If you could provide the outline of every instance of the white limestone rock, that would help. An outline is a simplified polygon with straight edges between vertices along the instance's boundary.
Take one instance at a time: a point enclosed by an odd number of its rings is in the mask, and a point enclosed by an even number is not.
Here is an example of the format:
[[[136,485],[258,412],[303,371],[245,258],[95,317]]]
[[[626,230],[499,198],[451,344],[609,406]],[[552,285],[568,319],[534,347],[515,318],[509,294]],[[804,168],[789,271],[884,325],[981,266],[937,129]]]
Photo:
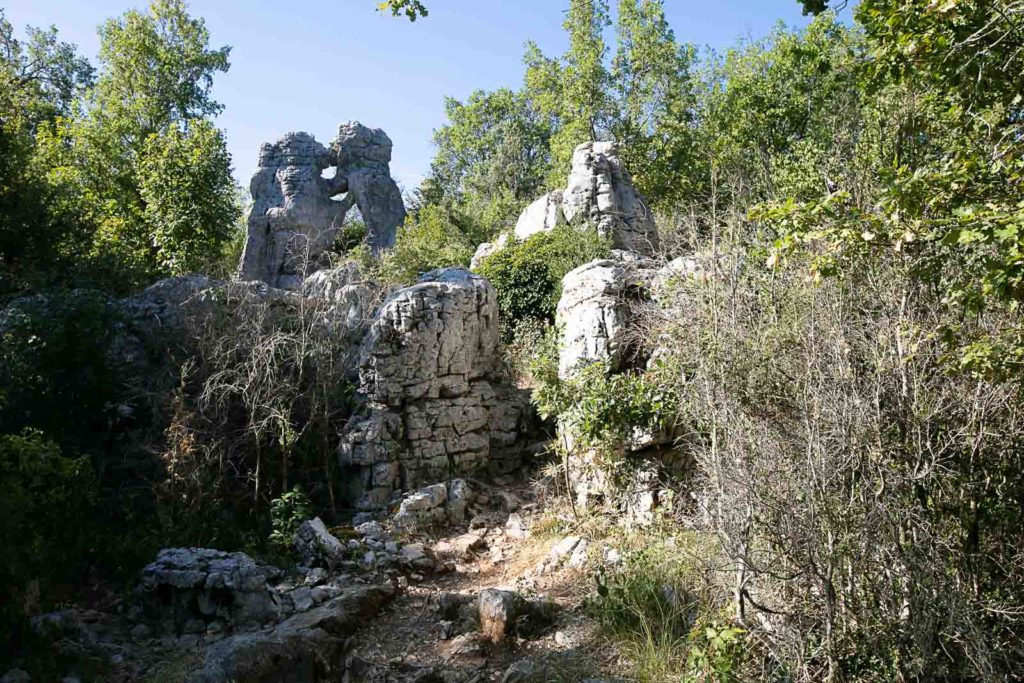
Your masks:
[[[611,238],[614,248],[646,255],[654,254],[658,246],[657,228],[652,213],[633,185],[631,177],[619,158],[615,144],[611,142],[589,142],[578,146],[574,151],[568,185],[562,194],[562,211],[568,223],[594,225],[598,232]]]
[[[373,401],[393,406],[425,398],[453,398],[468,395],[471,381],[483,378],[496,368],[499,332],[496,292],[486,280],[461,268],[448,268],[426,274],[417,285],[398,291],[387,300],[378,312],[362,347],[360,373],[361,389]]]
[[[332,243],[352,202],[335,202],[330,198],[336,193],[328,180],[322,177],[322,171],[332,165],[331,153],[309,133],[293,132],[285,135],[275,143],[266,143],[260,148],[258,167],[250,183],[252,202],[247,219],[248,234],[239,269],[239,279],[262,281],[279,288],[296,289],[308,273],[315,269],[315,261]]]
[[[401,192],[391,176],[389,166],[392,154],[392,142],[383,130],[370,128],[358,122],[350,121],[340,125],[337,136],[332,143],[331,150],[337,161],[336,189],[344,188],[348,193],[346,200],[353,202],[358,207],[367,230],[366,241],[374,253],[394,246],[397,230],[405,221],[406,213]]]
[[[559,358],[559,375],[567,379],[579,365],[602,361],[607,362],[611,373],[618,371],[625,360],[626,340],[633,305],[650,297],[650,285],[657,272],[657,263],[626,252],[615,251],[611,258],[592,261],[569,272],[563,279],[563,293],[557,307],[556,322],[563,330]]]
[[[542,232],[547,232],[566,222],[563,212],[563,193],[559,189],[539,198],[529,205],[521,214],[514,229],[514,234],[518,241],[524,241],[533,235]]]

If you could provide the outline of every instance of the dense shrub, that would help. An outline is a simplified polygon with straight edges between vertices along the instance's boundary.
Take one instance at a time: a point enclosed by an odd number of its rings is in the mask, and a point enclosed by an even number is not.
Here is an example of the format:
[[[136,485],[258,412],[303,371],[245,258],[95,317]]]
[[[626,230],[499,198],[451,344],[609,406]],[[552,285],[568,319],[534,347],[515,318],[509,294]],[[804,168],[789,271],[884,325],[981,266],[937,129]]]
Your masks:
[[[5,398],[0,408],[0,432],[15,433],[26,427],[38,429],[54,437],[62,447],[84,452],[102,448],[110,421],[115,418],[114,410],[125,391],[112,354],[119,321],[117,310],[104,295],[86,290],[29,297],[20,300],[5,309],[0,327],[0,383]]]
[[[385,282],[403,285],[414,284],[421,274],[439,268],[453,266],[468,266],[473,253],[473,245],[469,238],[459,230],[446,210],[435,205],[421,209],[416,216],[410,216],[404,225],[399,228],[394,247],[383,255],[379,263],[367,262]]]
[[[799,680],[1006,680],[1024,655],[1021,622],[1024,530],[1024,401],[1019,377],[996,381],[962,371],[941,333],[953,320],[936,292],[907,278],[908,258],[896,256],[883,261],[866,258],[841,263],[844,278],[812,282],[801,267],[772,271],[754,262],[702,284],[680,283],[661,331],[678,364],[677,384],[683,417],[692,427],[684,446],[697,459],[700,505],[691,523],[706,526],[721,540],[723,584],[734,586],[735,620],[751,629],[787,677]],[[992,314],[960,322],[966,335],[998,329],[1010,321]]]
[[[189,343],[178,390],[175,395],[162,458],[167,478],[158,491],[164,525],[173,529],[177,542],[262,552],[273,528],[272,500],[298,502],[289,492],[298,484],[321,513],[328,516],[346,503],[340,497],[336,460],[337,428],[352,411],[351,349],[328,330],[328,303],[306,298],[296,303],[252,300],[244,290],[227,290],[188,317],[186,324]]]
[[[66,591],[59,590],[77,584],[100,544],[94,519],[98,485],[87,457],[66,457],[55,443],[34,430],[18,434],[0,434],[0,545],[4,550],[0,555],[0,577],[8,597],[0,607],[0,626],[6,626],[42,607],[54,605]]]
[[[486,277],[496,289],[502,321],[504,341],[511,341],[518,325],[527,319],[552,324],[562,289],[562,279],[566,273],[583,264],[608,255],[611,242],[592,231],[580,230],[567,226],[560,226],[549,232],[539,233],[522,242],[512,242],[486,259],[479,268],[480,274]]]

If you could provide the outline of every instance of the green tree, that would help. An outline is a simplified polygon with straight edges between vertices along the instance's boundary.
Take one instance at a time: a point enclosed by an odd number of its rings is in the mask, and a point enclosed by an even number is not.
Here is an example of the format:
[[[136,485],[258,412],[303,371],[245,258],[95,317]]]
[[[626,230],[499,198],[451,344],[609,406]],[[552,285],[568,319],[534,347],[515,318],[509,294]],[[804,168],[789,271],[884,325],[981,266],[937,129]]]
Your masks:
[[[186,129],[174,124],[163,133],[151,135],[146,141],[140,167],[140,195],[145,206],[145,218],[152,231],[153,244],[157,247],[161,268],[173,273],[203,270],[217,258],[223,245],[230,237],[234,222],[238,215],[235,186],[231,177],[231,161],[221,132],[209,120],[198,120]]]
[[[558,122],[551,139],[551,179],[555,185],[562,182],[575,147],[584,142],[601,139],[607,131],[608,115],[609,72],[606,64],[607,48],[603,35],[605,28],[610,25],[607,0],[572,0],[563,25],[569,39],[568,50],[559,61],[545,58],[535,43],[529,42],[525,59],[527,67],[525,79],[527,92],[534,98],[541,113]]]
[[[227,71],[229,48],[210,49],[208,32],[203,21],[189,16],[183,0],[155,0],[145,13],[133,10],[101,26],[100,75],[96,85],[83,101],[81,113],[63,130],[54,130],[47,151],[53,171],[65,177],[69,193],[81,204],[95,208],[96,229],[91,252],[95,259],[114,257],[121,285],[139,285],[159,276],[181,273],[196,265],[199,252],[216,248],[229,238],[238,210],[231,187],[229,159],[222,135],[213,129],[210,118],[223,108],[211,95],[214,73]]]
[[[432,166],[431,177],[436,199],[456,207],[466,225],[464,231],[484,241],[512,223],[522,206],[541,192],[549,155],[550,127],[524,92],[500,89],[493,92],[476,91],[464,103],[448,97],[445,107],[449,122],[435,132],[434,140],[437,150]]]
[[[55,26],[45,30],[27,27],[25,41],[18,40],[0,8],[0,93],[4,94],[0,102],[5,120],[17,115],[33,130],[42,121],[51,120],[57,116],[68,116],[72,110],[72,104],[93,81],[94,70],[86,59],[78,55],[74,45],[60,41]]]
[[[896,251],[907,261],[913,275],[945,292],[944,302],[961,315],[974,315],[988,308],[1005,306],[1016,312],[1024,298],[1024,217],[1020,199],[1024,175],[1024,131],[1022,104],[1024,33],[1016,22],[1022,3],[991,3],[978,0],[913,1],[865,0],[855,13],[865,32],[870,61],[865,61],[866,93],[878,104],[886,93],[899,89],[912,99],[914,111],[901,126],[889,126],[896,145],[868,202],[858,198],[853,190],[842,183],[821,198],[777,198],[757,214],[782,232],[777,245],[780,255],[809,247],[818,255],[813,267],[820,274],[838,272],[837,265],[844,254]],[[961,352],[962,362],[979,371],[1015,371],[1024,365],[1024,327],[1016,325],[983,335],[961,333],[962,325],[951,325],[942,331]]]
[[[25,41],[15,38],[13,28],[0,11],[0,298],[15,291],[51,278],[56,273],[69,270],[63,256],[80,250],[87,237],[77,212],[59,204],[56,189],[48,181],[44,170],[33,162],[38,130],[71,113],[73,102],[92,81],[92,68],[85,59],[77,55],[74,46],[60,41],[55,29],[39,30],[28,27]]]
[[[428,16],[428,11],[425,5],[419,0],[386,0],[378,4],[378,10],[382,12],[386,11],[397,17],[403,15],[411,21],[416,21],[417,18]]]
[[[696,60],[696,49],[692,46],[679,44],[665,17],[662,0],[619,0],[617,24],[617,47],[609,77],[609,85],[614,102],[610,114],[610,136],[620,143],[620,150],[627,167],[634,175],[640,190],[657,206],[667,206],[693,194],[703,183],[696,133],[696,94],[691,70]]]

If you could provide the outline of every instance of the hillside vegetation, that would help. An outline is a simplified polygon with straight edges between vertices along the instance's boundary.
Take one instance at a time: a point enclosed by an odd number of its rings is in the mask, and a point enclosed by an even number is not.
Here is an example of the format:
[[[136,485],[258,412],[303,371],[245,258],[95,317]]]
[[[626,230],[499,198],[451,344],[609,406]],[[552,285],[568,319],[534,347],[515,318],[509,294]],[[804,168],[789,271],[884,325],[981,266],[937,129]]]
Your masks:
[[[649,681],[1017,681],[1024,656],[1024,0],[860,0],[846,24],[822,2],[804,2],[814,19],[799,31],[785,26],[721,52],[678,42],[658,0],[566,0],[564,55],[526,45],[522,86],[447,100],[429,176],[406,199],[410,215],[393,248],[376,257],[360,244],[359,221],[347,226],[331,252],[335,263],[357,264],[381,297],[438,267],[467,266],[480,243],[509,240],[475,267],[497,291],[505,376],[526,389],[554,437],[535,474],[548,492],[542,517],[552,528],[622,545],[623,562],[593,569],[585,612],[629,659],[628,676]],[[230,47],[211,48],[207,29],[180,0],[156,0],[103,24],[98,62],[92,65],[52,29],[17,31],[0,15],[0,547],[0,581],[13,599],[0,602],[1,664],[39,656],[27,618],[78,599],[87,586],[126,587],[160,547],[194,545],[246,552],[287,565],[292,534],[312,509],[334,522],[343,517],[344,474],[337,465],[338,425],[353,415],[355,384],[350,359],[316,333],[325,311],[306,307],[283,316],[269,303],[254,314],[230,297],[176,339],[140,351],[123,346],[124,313],[117,299],[165,277],[198,272],[230,279],[244,240],[244,192],[234,184],[213,79],[228,70]],[[679,277],[635,307],[625,370],[612,372],[598,364],[560,374],[556,312],[567,272],[611,253],[607,238],[566,225],[521,241],[508,236],[525,206],[563,184],[578,144],[611,140],[657,219],[659,264],[685,256],[700,264],[701,278]],[[646,434],[670,434],[657,454],[659,505],[643,525],[623,527],[651,454],[631,445]],[[596,503],[578,495],[579,473],[610,484]],[[427,17],[425,4],[392,0],[381,8],[411,19]]]

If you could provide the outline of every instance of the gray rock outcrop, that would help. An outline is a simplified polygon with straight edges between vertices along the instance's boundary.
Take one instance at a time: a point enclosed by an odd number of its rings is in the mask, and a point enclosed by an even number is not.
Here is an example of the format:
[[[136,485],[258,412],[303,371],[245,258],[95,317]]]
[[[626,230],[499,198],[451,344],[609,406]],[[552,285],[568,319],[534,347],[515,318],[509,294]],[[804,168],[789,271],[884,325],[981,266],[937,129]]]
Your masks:
[[[645,256],[655,254],[659,244],[657,228],[652,214],[645,201],[634,186],[630,175],[619,158],[615,142],[589,142],[578,146],[574,151],[566,189],[553,191],[539,198],[523,210],[511,234],[520,242],[536,234],[550,231],[561,225],[568,224],[582,230],[593,230],[610,239],[614,248]],[[487,257],[503,248],[507,243],[510,235],[504,234],[496,240],[479,246],[472,263],[474,270]]]
[[[282,622],[269,631],[236,635],[216,642],[207,649],[202,668],[187,679],[191,683],[269,683],[281,681],[296,683],[316,683],[322,681],[340,681],[346,672],[345,641],[396,594],[394,588],[388,585],[351,587],[339,596],[319,607],[296,615]]]
[[[260,148],[258,167],[250,182],[252,202],[247,219],[248,234],[239,269],[239,279],[263,281],[277,288],[296,289],[308,273],[315,269],[316,260],[332,243],[352,202],[334,202],[331,197],[339,193],[332,182],[322,177],[322,172],[332,164],[331,153],[307,132],[287,133],[275,143],[266,143]]]
[[[611,238],[613,247],[643,255],[652,255],[658,247],[658,235],[652,213],[633,185],[631,177],[619,158],[615,144],[611,142],[593,142],[580,145],[574,151],[568,185],[563,193],[561,207],[566,220],[573,224],[581,222],[594,225],[599,233]]]
[[[361,346],[359,376],[364,409],[344,433],[338,460],[357,485],[356,508],[369,509],[385,507],[394,491],[411,489],[489,467],[503,473],[517,468],[532,414],[525,394],[504,382],[495,381],[498,367],[498,317],[496,293],[486,280],[458,267],[427,273],[417,285],[394,293],[380,308]]]
[[[167,632],[202,633],[213,622],[239,627],[256,627],[279,618],[283,609],[270,584],[282,576],[281,569],[257,562],[245,554],[198,548],[168,548],[160,551],[155,561],[143,569],[137,590],[139,603],[145,612]]]
[[[367,228],[366,241],[375,252],[393,245],[397,229],[405,219],[405,210],[400,191],[390,175],[391,141],[382,130],[369,128],[357,122],[341,124],[337,136],[328,148],[316,141],[312,135],[303,132],[289,133],[275,143],[266,143],[260,148],[258,168],[250,183],[252,202],[247,219],[247,240],[239,267],[239,279],[263,281],[274,287],[293,290],[299,288],[306,277],[322,266],[322,256],[332,245],[350,209],[357,205]],[[336,175],[325,179],[324,170],[334,167]]]
[[[567,273],[563,279],[563,293],[557,307],[556,324],[562,328],[562,341],[559,352],[559,375],[567,379],[579,365],[601,361],[607,363],[609,372],[619,372],[625,363],[634,359],[629,357],[628,335],[636,304],[650,298],[650,284],[658,274],[658,265],[653,261],[625,251],[613,251],[611,258],[592,261]]]
[[[563,206],[563,191],[556,190],[536,200],[525,209],[520,216],[514,229],[514,233],[517,240],[523,241],[535,234],[552,230],[559,225],[566,222]]]
[[[405,220],[406,214],[401,193],[391,176],[389,166],[392,154],[392,142],[383,130],[369,128],[358,122],[348,122],[340,125],[337,137],[332,143],[331,149],[337,160],[336,187],[341,187],[341,182],[347,183],[348,196],[358,207],[366,228],[366,242],[375,253],[394,245],[397,230]]]

